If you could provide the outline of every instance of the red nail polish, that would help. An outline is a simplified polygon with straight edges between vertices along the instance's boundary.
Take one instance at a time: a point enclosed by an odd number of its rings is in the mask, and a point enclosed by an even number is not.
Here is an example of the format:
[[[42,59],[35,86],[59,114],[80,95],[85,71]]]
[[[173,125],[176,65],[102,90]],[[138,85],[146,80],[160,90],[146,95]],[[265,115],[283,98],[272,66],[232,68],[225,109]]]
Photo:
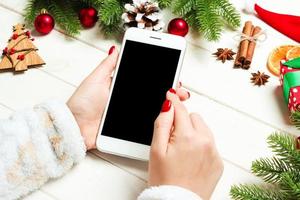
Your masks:
[[[108,55],[110,55],[114,52],[115,48],[115,46],[111,46],[109,50]]]
[[[171,106],[171,101],[169,100],[165,100],[162,106],[161,111],[162,112],[168,112],[170,110]]]
[[[170,88],[169,91],[170,92],[174,94],[176,94],[176,91],[172,88]]]
[[[190,98],[190,96],[191,96],[189,91],[187,91],[188,94],[188,98]]]

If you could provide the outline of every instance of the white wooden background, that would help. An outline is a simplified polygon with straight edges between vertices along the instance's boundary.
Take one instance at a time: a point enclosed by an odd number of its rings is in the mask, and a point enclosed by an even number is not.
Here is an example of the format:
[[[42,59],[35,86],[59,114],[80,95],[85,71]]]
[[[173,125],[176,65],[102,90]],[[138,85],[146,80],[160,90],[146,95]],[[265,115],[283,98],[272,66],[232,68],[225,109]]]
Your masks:
[[[187,35],[188,47],[181,76],[184,87],[191,91],[191,98],[186,104],[190,111],[201,114],[214,133],[217,145],[225,164],[224,174],[215,191],[212,199],[230,199],[229,192],[231,184],[260,182],[250,172],[251,162],[258,157],[271,155],[265,141],[268,135],[278,129],[293,134],[297,134],[297,130],[288,123],[288,113],[282,97],[277,78],[272,76],[267,86],[259,88],[250,84],[250,72],[260,70],[268,73],[266,66],[267,55],[275,46],[296,43],[273,29],[252,15],[245,14],[243,1],[237,0],[231,0],[242,14],[242,21],[252,20],[254,24],[259,25],[267,31],[268,39],[257,48],[251,69],[248,71],[232,69],[232,63],[223,64],[216,61],[211,55],[217,48],[222,47],[236,48],[237,44],[232,38],[238,33],[227,29],[219,42],[207,42],[203,38]],[[119,42],[112,40],[105,40],[97,26],[92,29],[82,31],[81,35],[74,38],[67,37],[58,29],[54,30],[49,35],[41,37],[34,35],[36,45],[39,49],[39,53],[48,64],[38,69],[31,69],[20,75],[14,75],[10,72],[0,73],[0,117],[8,117],[12,112],[26,107],[30,107],[47,99],[52,98],[67,100],[80,83],[98,64],[105,57],[110,46],[114,44],[119,46]],[[104,154],[97,152],[91,152],[82,163],[75,167],[65,176],[60,179],[49,182],[38,191],[25,198],[29,200],[65,200],[69,199],[78,200],[93,200],[100,199],[115,200],[133,200],[147,185],[147,164],[140,162]],[[27,0],[0,0],[0,49],[5,47],[8,39],[12,33],[12,25],[23,21],[22,13]],[[260,0],[260,5],[271,10],[284,13],[299,14],[299,0],[277,0],[276,3],[266,0]],[[166,22],[173,16],[166,12]]]

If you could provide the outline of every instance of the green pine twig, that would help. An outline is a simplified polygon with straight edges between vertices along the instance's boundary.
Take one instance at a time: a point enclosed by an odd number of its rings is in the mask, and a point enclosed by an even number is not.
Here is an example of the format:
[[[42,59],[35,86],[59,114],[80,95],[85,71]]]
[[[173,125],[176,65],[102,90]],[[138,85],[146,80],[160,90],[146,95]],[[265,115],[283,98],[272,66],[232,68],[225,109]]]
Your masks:
[[[216,0],[218,13],[228,24],[228,25],[234,29],[239,28],[241,24],[241,20],[240,15],[233,5],[227,0]]]
[[[236,200],[284,200],[283,196],[279,191],[274,189],[274,190],[260,186],[252,184],[253,185],[235,185],[231,187],[230,193],[231,197]]]
[[[215,41],[219,39],[221,34],[222,29],[222,25],[215,9],[211,0],[198,0],[196,6],[196,15],[195,20],[197,20],[200,25],[199,32],[203,32],[204,37],[211,41]]]
[[[106,35],[107,35],[120,32],[121,27],[120,29],[121,20],[121,16],[124,10],[123,6],[122,2],[121,4],[118,0],[106,0],[108,1],[103,1],[103,3],[100,8],[99,13],[100,27],[101,25],[102,29]]]
[[[293,168],[299,168],[300,170],[300,151],[296,149],[295,137],[287,134],[273,133],[275,134],[270,135],[267,140],[269,145],[269,146],[272,150],[283,162],[287,163],[287,165]]]

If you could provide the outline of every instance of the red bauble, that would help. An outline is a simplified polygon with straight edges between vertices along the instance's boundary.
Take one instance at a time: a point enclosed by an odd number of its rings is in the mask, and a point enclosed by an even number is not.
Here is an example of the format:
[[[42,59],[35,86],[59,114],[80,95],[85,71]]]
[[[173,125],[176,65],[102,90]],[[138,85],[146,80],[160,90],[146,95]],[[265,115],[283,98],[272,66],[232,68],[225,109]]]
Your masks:
[[[52,31],[54,27],[55,23],[54,18],[44,10],[42,10],[40,14],[35,18],[34,24],[36,31],[43,35],[45,35]]]
[[[183,37],[188,33],[189,29],[189,27],[187,23],[184,19],[180,18],[176,18],[172,20],[169,23],[168,28],[168,32],[171,34],[178,35]]]
[[[96,9],[92,7],[88,7],[90,8],[84,8],[80,10],[79,15],[79,19],[83,27],[88,28],[90,28],[94,26],[98,19],[98,13]]]

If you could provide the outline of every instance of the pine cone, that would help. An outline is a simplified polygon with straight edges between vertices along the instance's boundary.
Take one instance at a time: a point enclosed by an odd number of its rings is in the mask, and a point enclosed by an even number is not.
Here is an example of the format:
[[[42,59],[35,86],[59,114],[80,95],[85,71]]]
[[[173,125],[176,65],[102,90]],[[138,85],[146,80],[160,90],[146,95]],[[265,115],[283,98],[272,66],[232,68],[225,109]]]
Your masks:
[[[156,31],[160,31],[164,28],[164,24],[161,20],[162,16],[157,2],[151,2],[151,0],[133,0],[133,4],[125,4],[125,8],[126,12],[122,14],[122,18],[124,21],[124,26],[126,29],[130,27],[137,27],[143,29],[151,30]]]

